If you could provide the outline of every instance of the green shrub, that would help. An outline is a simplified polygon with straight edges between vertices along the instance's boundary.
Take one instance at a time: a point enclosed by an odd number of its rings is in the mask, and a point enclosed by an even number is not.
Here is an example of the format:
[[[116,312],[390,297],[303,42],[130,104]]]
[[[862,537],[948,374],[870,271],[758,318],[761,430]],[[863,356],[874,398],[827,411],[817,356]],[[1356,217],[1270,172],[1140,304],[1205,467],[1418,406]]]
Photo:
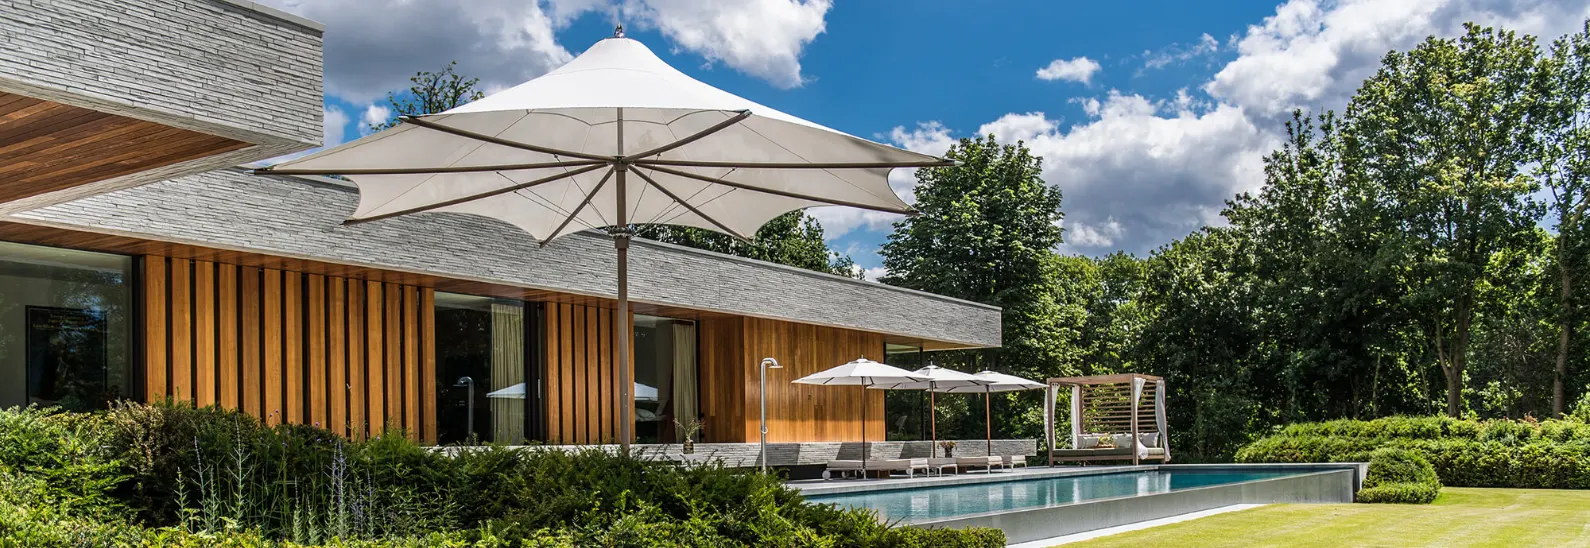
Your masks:
[[[1573,420],[1517,420],[1474,421],[1437,417],[1393,417],[1368,421],[1337,421],[1293,425],[1241,448],[1236,455],[1237,462],[1332,462],[1361,461],[1378,448],[1398,448],[1415,454],[1430,462],[1442,485],[1464,487],[1492,487],[1590,489],[1590,426]]]
[[[871,512],[808,503],[774,476],[710,465],[687,468],[594,450],[572,452],[491,447],[442,450],[421,447],[397,431],[363,441],[347,441],[317,427],[267,425],[242,413],[214,408],[123,403],[95,415],[22,408],[0,412],[0,479],[15,479],[17,495],[0,499],[0,539],[28,539],[24,546],[137,545],[164,546],[596,546],[624,547],[721,546],[999,546],[1005,538],[998,530],[921,530],[887,526]]]
[[[1387,447],[1375,450],[1368,455],[1368,470],[1361,489],[1356,496],[1358,502],[1375,503],[1403,503],[1426,504],[1434,501],[1442,486],[1431,463],[1415,452],[1403,449]]]

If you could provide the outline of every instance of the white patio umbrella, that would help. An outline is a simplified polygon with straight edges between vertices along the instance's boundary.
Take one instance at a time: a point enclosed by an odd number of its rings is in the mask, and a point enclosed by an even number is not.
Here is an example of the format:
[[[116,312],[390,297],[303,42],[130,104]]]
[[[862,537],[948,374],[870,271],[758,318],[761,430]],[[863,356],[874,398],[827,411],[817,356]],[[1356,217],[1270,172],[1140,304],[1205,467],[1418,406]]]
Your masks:
[[[791,383],[815,385],[863,386],[862,411],[862,470],[865,477],[868,452],[865,432],[867,410],[865,388],[877,385],[889,385],[912,382],[927,381],[928,377],[861,357],[854,361],[820,372],[796,379]]]
[[[987,452],[992,457],[991,438],[991,410],[990,397],[991,393],[1031,390],[1045,388],[1045,384],[1023,378],[997,372],[985,370],[972,376],[990,383],[979,386],[965,386],[950,388],[941,388],[936,391],[947,393],[982,393],[985,397],[985,430],[987,438]]]
[[[347,223],[366,222],[429,211],[475,214],[502,220],[523,229],[544,245],[574,228],[608,229],[617,249],[617,336],[620,442],[627,449],[630,437],[630,346],[627,251],[632,224],[667,223],[719,231],[744,239],[768,221],[787,212],[814,206],[837,205],[900,213],[912,211],[890,188],[887,177],[892,168],[946,166],[954,163],[858,138],[766,107],[692,79],[663,62],[641,43],[624,37],[620,26],[614,37],[600,41],[567,64],[540,77],[440,114],[402,118],[397,127],[257,172],[284,175],[339,175],[359,185],[360,203]]]
[[[930,454],[935,458],[937,445],[936,432],[936,392],[942,388],[969,387],[993,384],[993,381],[984,380],[973,375],[933,365],[929,365],[913,372],[917,375],[927,377],[928,381],[916,381],[874,385],[868,388],[894,390],[926,390],[930,396],[930,412],[931,438]]]

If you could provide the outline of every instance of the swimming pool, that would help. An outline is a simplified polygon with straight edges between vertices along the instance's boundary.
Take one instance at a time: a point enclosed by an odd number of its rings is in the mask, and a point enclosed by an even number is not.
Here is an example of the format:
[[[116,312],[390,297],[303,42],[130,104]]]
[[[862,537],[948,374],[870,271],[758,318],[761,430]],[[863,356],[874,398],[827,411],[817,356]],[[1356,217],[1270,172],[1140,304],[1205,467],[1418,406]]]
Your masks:
[[[872,509],[881,520],[921,527],[992,527],[1004,530],[1010,543],[1020,543],[1241,504],[1351,502],[1366,472],[1364,463],[1314,464],[1154,465],[1099,468],[1058,467],[1026,470],[1016,473],[849,482],[835,481],[801,485],[808,501]]]
[[[814,496],[807,498],[812,502],[874,509],[884,520],[910,523],[977,514],[1046,507],[1120,497],[1138,496],[1296,475],[1304,471],[1267,470],[1263,471],[1200,470],[1161,471],[1161,470],[1022,480],[917,489]]]

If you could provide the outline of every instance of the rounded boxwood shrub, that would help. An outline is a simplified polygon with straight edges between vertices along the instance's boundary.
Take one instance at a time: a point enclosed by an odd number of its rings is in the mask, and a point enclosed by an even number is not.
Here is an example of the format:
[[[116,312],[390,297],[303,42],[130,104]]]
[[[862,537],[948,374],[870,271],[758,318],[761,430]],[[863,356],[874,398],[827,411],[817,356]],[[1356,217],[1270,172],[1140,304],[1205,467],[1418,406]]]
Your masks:
[[[1441,488],[1441,483],[1432,464],[1415,452],[1396,448],[1381,448],[1370,453],[1368,457],[1368,471],[1363,483],[1363,487],[1356,495],[1358,502],[1373,503],[1399,503],[1426,504],[1435,500]]]

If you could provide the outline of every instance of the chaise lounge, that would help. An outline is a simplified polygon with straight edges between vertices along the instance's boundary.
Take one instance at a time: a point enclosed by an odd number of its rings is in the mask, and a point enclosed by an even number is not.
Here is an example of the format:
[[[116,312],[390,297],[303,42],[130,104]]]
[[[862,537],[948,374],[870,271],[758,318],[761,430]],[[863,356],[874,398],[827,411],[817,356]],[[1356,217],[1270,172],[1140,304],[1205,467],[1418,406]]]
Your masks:
[[[915,471],[920,470],[927,474],[931,473],[932,468],[927,458],[912,458],[908,459],[869,459],[864,468],[861,460],[829,460],[823,475],[828,480],[833,472],[839,472],[842,477],[846,477],[851,472],[885,472],[891,474],[895,472],[906,472],[908,477],[914,477]]]

